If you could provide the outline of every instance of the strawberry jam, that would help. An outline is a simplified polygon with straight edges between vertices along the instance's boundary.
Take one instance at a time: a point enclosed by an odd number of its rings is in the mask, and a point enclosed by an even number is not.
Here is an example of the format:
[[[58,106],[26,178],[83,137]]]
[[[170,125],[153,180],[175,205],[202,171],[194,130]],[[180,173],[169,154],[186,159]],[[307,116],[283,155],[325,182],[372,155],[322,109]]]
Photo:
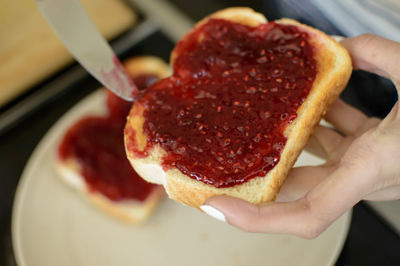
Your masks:
[[[147,137],[147,149],[158,143],[167,153],[163,158],[163,166],[166,170],[174,166],[185,175],[216,187],[229,187],[246,182],[251,178],[264,176],[279,162],[281,153],[287,140],[283,133],[286,127],[296,118],[297,110],[309,93],[317,72],[312,46],[308,40],[308,34],[295,26],[278,24],[273,22],[251,27],[219,19],[211,19],[191,33],[176,46],[175,52],[178,56],[173,64],[174,73],[172,77],[159,81],[145,92],[139,100],[145,106],[143,131]],[[143,151],[135,151],[138,156],[143,155]]]
[[[59,147],[58,152],[59,158],[65,161],[72,157],[78,162],[81,175],[92,192],[99,192],[111,200],[115,201],[132,199],[142,201],[144,201],[147,197],[157,186],[146,182],[134,171],[126,157],[123,138],[123,129],[126,121],[126,117],[132,104],[131,102],[127,102],[108,91],[107,94],[107,106],[109,110],[109,115],[104,117],[91,116],[83,118],[73,125],[68,131],[64,137]],[[158,78],[152,75],[139,75],[133,80],[139,89],[145,88]]]

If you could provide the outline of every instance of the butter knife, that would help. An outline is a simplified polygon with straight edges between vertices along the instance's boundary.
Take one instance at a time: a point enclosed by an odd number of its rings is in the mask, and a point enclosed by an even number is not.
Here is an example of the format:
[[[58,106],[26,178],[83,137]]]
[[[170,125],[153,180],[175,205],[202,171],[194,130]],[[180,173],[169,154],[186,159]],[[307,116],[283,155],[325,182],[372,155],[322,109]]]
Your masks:
[[[137,88],[127,73],[107,42],[99,32],[88,16],[83,8],[77,0],[35,0],[39,9],[46,19],[50,26],[72,55],[85,69],[101,83],[120,97],[129,101],[133,101],[138,92]]]

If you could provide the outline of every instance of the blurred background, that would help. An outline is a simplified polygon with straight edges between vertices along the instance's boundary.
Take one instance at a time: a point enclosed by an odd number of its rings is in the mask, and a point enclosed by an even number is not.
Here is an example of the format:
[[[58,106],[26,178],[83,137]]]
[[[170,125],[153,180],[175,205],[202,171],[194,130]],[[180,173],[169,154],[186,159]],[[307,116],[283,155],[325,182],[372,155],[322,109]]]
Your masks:
[[[49,128],[71,107],[100,86],[86,71],[75,62],[51,30],[37,9],[33,0],[0,0],[0,177],[0,265],[16,265],[11,240],[11,216],[14,196],[21,173],[33,150]],[[211,0],[195,1],[171,0],[80,0],[82,4],[100,31],[110,42],[114,50],[122,60],[134,55],[149,54],[158,56],[168,61],[170,52],[176,43],[198,20],[215,11],[230,6],[249,6],[266,15],[269,20],[285,17],[293,18],[331,34],[349,37],[368,32],[378,34],[400,42],[400,0],[338,0],[334,1],[314,0],[293,0],[237,1]],[[387,203],[368,203],[362,202],[355,207],[350,231],[337,265],[400,265],[400,203],[395,201]],[[360,71],[355,71],[346,89],[341,96],[344,100],[362,110],[370,116],[384,117],[398,99],[393,85],[390,81],[374,75]]]

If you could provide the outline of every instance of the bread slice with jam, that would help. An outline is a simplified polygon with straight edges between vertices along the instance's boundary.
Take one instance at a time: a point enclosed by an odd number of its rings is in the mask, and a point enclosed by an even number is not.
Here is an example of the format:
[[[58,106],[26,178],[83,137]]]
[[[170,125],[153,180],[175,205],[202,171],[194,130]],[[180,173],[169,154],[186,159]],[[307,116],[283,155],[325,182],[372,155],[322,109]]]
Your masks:
[[[221,10],[203,19],[177,44],[171,55],[172,76],[156,83],[137,99],[130,112],[125,129],[125,146],[129,160],[139,175],[149,182],[163,185],[170,198],[197,208],[208,198],[217,195],[227,195],[240,198],[255,204],[274,200],[282,184],[321,118],[346,85],[352,72],[352,64],[349,54],[340,44],[323,32],[290,19],[282,19],[268,23],[265,17],[251,9],[238,7]]]
[[[134,171],[126,157],[124,146],[123,133],[126,119],[132,104],[119,98],[107,90],[104,103],[107,107],[107,115],[94,115],[82,117],[69,128],[60,141],[57,151],[56,160],[56,169],[62,179],[67,184],[80,192],[86,199],[105,213],[121,221],[131,224],[140,224],[148,218],[165,194],[163,187],[146,182]],[[129,59],[124,64],[125,68],[136,84],[139,89],[144,89],[159,79],[170,74],[169,66],[160,59],[150,56],[142,56]]]

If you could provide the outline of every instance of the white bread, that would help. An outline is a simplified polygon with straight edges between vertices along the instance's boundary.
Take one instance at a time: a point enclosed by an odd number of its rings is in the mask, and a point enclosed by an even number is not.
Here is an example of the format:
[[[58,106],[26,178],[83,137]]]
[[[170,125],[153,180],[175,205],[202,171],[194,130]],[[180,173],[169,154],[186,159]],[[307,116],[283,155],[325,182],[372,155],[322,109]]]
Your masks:
[[[149,155],[144,158],[135,156],[134,152],[129,150],[129,136],[125,135],[125,143],[129,160],[139,175],[148,181],[159,184],[163,184],[169,197],[190,206],[198,208],[208,198],[215,195],[228,195],[240,198],[255,204],[274,200],[286,176],[304,147],[313,131],[331,103],[336,99],[347,83],[352,71],[352,65],[350,57],[347,52],[339,43],[320,31],[290,19],[280,19],[275,23],[294,25],[309,34],[309,42],[313,45],[315,53],[314,58],[316,62],[318,71],[308,97],[298,109],[296,119],[284,130],[284,136],[288,139],[281,154],[280,161],[266,176],[253,178],[242,184],[224,188],[217,188],[186,176],[176,168],[165,170],[161,167],[162,158],[166,153],[157,143],[147,151]],[[212,18],[222,18],[234,22],[254,26],[267,22],[264,16],[248,8],[228,8],[212,14],[196,24],[195,29]],[[143,106],[135,103],[129,115],[126,128],[131,128],[136,142],[136,146],[139,151],[143,150],[147,143],[146,137],[143,132],[144,112]],[[171,56],[171,65],[178,56],[174,50]]]
[[[165,194],[164,190],[161,186],[154,189],[148,197],[142,202],[135,200],[113,201],[102,194],[98,192],[93,192],[89,190],[89,188],[81,174],[80,166],[76,158],[72,157],[69,157],[62,161],[57,155],[56,158],[56,169],[59,174],[59,177],[67,184],[82,194],[86,199],[105,213],[121,221],[131,224],[137,225],[143,223],[151,214]],[[130,76],[135,77],[136,75],[147,74],[156,76],[161,78],[169,75],[170,71],[169,67],[159,58],[151,56],[142,56],[128,59],[124,64],[125,67]]]

